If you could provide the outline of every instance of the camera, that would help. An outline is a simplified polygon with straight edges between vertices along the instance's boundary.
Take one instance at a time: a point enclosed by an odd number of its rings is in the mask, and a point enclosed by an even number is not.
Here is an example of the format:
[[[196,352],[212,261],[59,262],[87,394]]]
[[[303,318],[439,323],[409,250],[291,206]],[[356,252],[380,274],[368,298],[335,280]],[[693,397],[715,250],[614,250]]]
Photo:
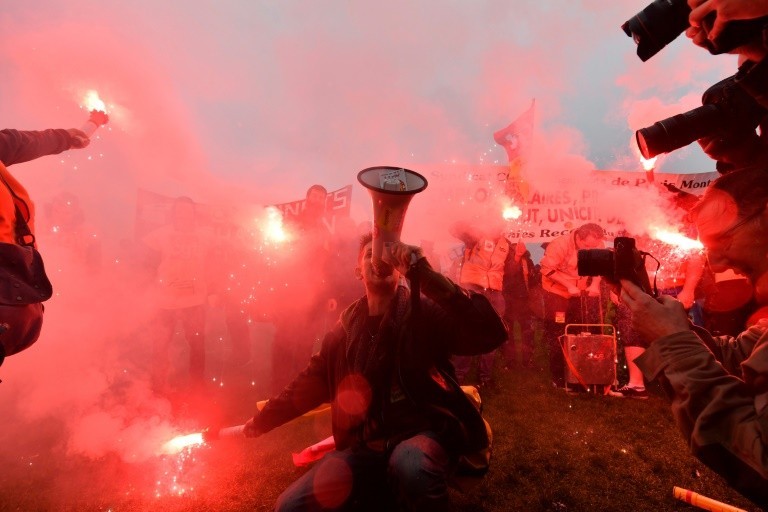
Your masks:
[[[579,276],[602,276],[614,283],[618,284],[621,279],[626,279],[637,285],[646,293],[650,295],[655,295],[650,282],[645,266],[645,254],[638,250],[634,238],[626,237],[615,237],[613,249],[582,249],[577,252],[577,268]]]
[[[754,131],[768,113],[761,105],[736,82],[736,74],[715,84],[706,90],[702,97],[702,106],[657,122],[636,132],[636,140],[642,156],[647,160],[659,154],[670,152],[687,145],[703,137],[718,136],[722,138],[729,138]]]
[[[640,59],[645,62],[684,32],[689,27],[689,15],[691,11],[686,0],[655,0],[621,26],[624,32],[637,43],[637,54]],[[757,38],[760,34],[768,19],[764,17],[755,19],[732,21],[727,24],[721,34],[713,41],[706,43],[711,54],[719,54],[728,52]],[[702,20],[702,28],[708,32],[712,28],[716,14],[712,12]]]

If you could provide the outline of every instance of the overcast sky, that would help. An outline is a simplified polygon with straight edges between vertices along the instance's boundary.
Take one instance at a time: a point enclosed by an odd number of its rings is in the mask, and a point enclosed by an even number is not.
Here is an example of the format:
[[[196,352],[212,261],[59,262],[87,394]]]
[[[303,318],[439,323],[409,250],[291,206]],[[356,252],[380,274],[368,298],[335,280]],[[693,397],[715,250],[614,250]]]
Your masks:
[[[647,4],[642,1],[556,0],[337,1],[147,1],[30,1],[5,3],[1,16],[0,70],[4,78],[0,106],[4,126],[26,129],[81,125],[87,114],[78,107],[85,90],[94,88],[112,108],[112,122],[90,149],[26,165],[23,178],[38,199],[63,188],[76,191],[90,209],[104,211],[132,201],[139,186],[169,195],[188,194],[199,200],[215,202],[238,194],[249,200],[263,203],[288,201],[301,197],[310,183],[321,182],[331,189],[352,183],[359,168],[382,164],[417,166],[421,163],[505,163],[505,152],[493,142],[492,133],[515,119],[536,98],[536,141],[549,151],[579,157],[598,169],[636,169],[637,159],[630,149],[633,130],[663,117],[699,106],[701,92],[736,69],[734,56],[710,56],[682,36],[646,64],[637,59],[633,42],[619,26]],[[695,144],[660,162],[660,172],[696,172],[713,170],[711,163]]]

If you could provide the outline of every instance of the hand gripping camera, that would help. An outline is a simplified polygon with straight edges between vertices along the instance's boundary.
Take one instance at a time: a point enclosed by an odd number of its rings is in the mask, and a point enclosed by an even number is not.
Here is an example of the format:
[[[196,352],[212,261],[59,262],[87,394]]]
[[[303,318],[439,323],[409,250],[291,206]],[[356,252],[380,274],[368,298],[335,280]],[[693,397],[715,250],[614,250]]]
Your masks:
[[[755,129],[768,112],[755,101],[742,87],[734,75],[712,86],[704,93],[701,107],[663,120],[636,132],[637,143],[644,158],[649,159],[659,154],[673,151],[704,137],[714,137],[741,140],[741,134],[754,133]],[[686,0],[655,0],[623,24],[621,29],[637,43],[637,55],[645,62],[675,39],[689,27],[689,17],[691,10]],[[711,54],[718,54],[729,52],[743,45],[761,40],[768,29],[768,16],[754,19],[729,21],[717,38],[706,43]],[[714,24],[717,13],[713,11],[702,20],[702,30],[707,34]],[[764,84],[760,83],[758,88],[762,90]]]
[[[689,26],[689,15],[691,11],[686,0],[655,0],[621,26],[624,32],[634,40],[637,45],[637,54],[640,59],[645,62],[684,32]],[[711,54],[718,54],[725,53],[754,40],[758,37],[768,22],[768,18],[764,17],[750,20],[740,20],[728,22],[719,36],[713,41],[706,43]],[[713,26],[716,14],[714,11],[702,20],[702,28],[708,32]]]
[[[577,268],[579,276],[602,276],[614,284],[618,284],[621,279],[629,280],[638,286],[646,293],[655,297],[658,293],[651,285],[645,265],[645,259],[648,254],[640,251],[636,248],[635,239],[628,237],[615,237],[613,249],[587,249],[579,250],[577,254]]]

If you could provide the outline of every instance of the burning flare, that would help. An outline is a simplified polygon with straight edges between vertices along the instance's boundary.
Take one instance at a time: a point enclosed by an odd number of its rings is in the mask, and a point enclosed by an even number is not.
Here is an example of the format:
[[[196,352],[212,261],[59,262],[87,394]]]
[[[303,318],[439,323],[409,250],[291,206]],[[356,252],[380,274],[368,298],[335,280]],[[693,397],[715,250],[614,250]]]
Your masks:
[[[656,162],[658,157],[654,157],[649,159],[645,159],[644,157],[640,156],[640,160],[644,170],[647,171],[652,171],[655,167]]]
[[[106,113],[106,105],[99,97],[97,92],[93,90],[89,90],[83,99],[82,106],[88,110],[90,114],[89,119],[79,128],[90,138],[97,129],[108,122],[109,118]]]
[[[276,207],[266,207],[266,218],[261,220],[257,219],[260,224],[260,229],[264,238],[267,243],[279,244],[288,240],[289,236],[284,226],[282,213]]]
[[[204,444],[210,441],[215,441],[227,438],[239,438],[244,437],[244,432],[245,424],[217,429],[206,428],[204,431],[191,434],[177,436],[164,444],[161,450],[161,453],[169,455],[177,454],[187,448]]]
[[[519,219],[522,214],[522,210],[518,206],[514,205],[505,208],[502,214],[503,217],[506,221]]]
[[[680,233],[665,229],[657,228],[651,231],[650,235],[653,238],[684,251],[699,251],[704,249],[703,244],[698,240],[692,239]]]
[[[205,442],[202,431],[200,432],[191,434],[178,436],[165,443],[161,449],[161,453],[169,455],[173,455],[179,453],[189,447],[201,445]]]
[[[100,111],[105,113],[107,112],[105,103],[101,100],[96,90],[88,90],[83,98],[81,106],[89,111]]]

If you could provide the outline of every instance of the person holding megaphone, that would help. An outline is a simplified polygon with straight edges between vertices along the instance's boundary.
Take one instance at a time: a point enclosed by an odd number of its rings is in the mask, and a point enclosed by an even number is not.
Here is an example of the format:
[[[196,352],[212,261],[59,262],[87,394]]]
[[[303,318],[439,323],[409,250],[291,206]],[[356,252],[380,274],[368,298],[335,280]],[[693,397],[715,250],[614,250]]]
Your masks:
[[[458,386],[450,359],[453,354],[469,355],[487,352],[500,346],[507,338],[506,326],[484,296],[463,289],[433,269],[420,248],[399,242],[399,228],[384,244],[376,244],[374,234],[382,235],[382,226],[395,216],[403,217],[405,205],[387,199],[388,190],[401,197],[409,185],[404,181],[402,186],[371,190],[379,211],[388,210],[384,217],[375,214],[374,231],[361,237],[355,275],[363,283],[366,294],[346,309],[322,342],[321,351],[313,356],[304,370],[245,425],[244,435],[255,438],[326,402],[330,402],[335,448],[281,494],[275,510],[370,510],[377,507],[397,505],[399,510],[440,511],[449,509],[448,485],[456,474],[482,475],[487,470],[490,454],[490,435],[477,407]],[[413,290],[418,281],[423,297]],[[383,249],[377,256],[375,245]]]

